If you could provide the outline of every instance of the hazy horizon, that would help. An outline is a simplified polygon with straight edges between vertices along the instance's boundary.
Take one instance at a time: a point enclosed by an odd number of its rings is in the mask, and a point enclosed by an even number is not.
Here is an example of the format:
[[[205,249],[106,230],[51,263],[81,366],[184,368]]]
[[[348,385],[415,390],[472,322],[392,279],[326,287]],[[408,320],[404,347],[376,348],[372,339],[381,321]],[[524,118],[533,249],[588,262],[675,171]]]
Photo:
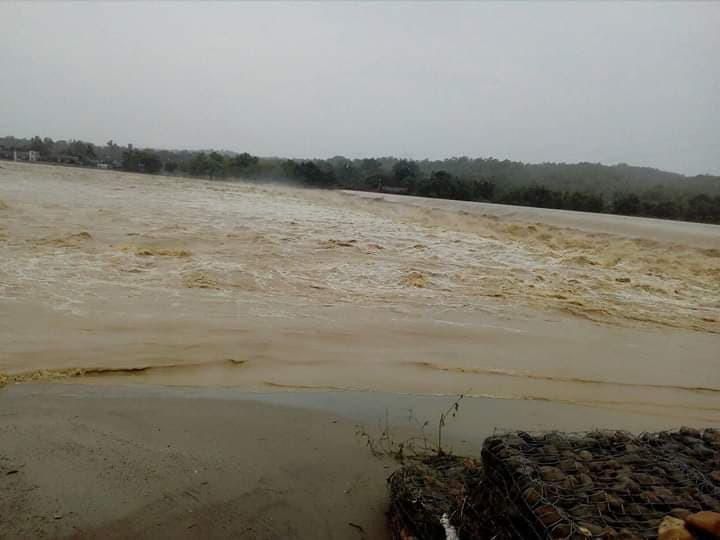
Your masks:
[[[720,174],[720,3],[543,3],[312,3],[94,4],[1,3],[0,8],[0,70],[5,76],[0,89],[0,136],[70,138],[167,149],[222,149],[268,156],[307,158],[386,156],[437,159],[463,155],[529,162],[578,162],[625,163],[689,174]]]

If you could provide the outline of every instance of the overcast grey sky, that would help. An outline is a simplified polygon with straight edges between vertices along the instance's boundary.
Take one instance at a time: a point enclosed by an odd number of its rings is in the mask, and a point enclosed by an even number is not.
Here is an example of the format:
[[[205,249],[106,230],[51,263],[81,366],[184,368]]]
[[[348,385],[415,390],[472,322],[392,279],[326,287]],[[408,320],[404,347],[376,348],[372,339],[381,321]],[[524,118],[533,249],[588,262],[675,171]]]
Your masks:
[[[0,3],[0,135],[71,137],[103,143],[112,138],[120,144],[181,148],[222,148],[259,154],[304,157],[391,155],[406,157],[492,156],[527,161],[594,161],[650,165],[686,173],[720,173],[720,3],[264,3]]]

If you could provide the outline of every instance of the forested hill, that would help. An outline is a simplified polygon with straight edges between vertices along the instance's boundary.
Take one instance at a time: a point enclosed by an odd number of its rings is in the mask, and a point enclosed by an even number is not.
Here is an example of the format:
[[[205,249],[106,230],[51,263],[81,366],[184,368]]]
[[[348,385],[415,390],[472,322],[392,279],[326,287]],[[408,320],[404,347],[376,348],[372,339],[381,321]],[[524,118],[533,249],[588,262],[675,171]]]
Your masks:
[[[262,157],[228,151],[206,151],[139,149],[110,142],[100,145],[77,140],[61,141],[37,137],[30,139],[0,136],[0,157],[10,158],[13,150],[35,150],[43,161],[113,168],[137,172],[177,174],[209,178],[242,178],[259,181],[288,179],[314,187],[378,190],[441,198],[484,201],[531,206],[720,223],[720,176],[703,175],[688,176],[647,167],[638,167],[625,164],[607,165],[596,163],[550,163],[532,164],[492,158],[456,158],[415,161],[390,157],[351,159],[339,156],[328,159],[288,159],[276,157]]]
[[[521,162],[488,158],[473,159],[463,157],[436,161],[423,160],[418,163],[424,172],[442,169],[460,177],[474,176],[503,178],[507,186],[521,186],[530,183],[543,184],[552,189],[567,190],[577,190],[602,195],[610,196],[617,192],[657,189],[678,189],[697,193],[720,194],[720,176],[703,175],[689,176],[648,167],[631,166],[627,164],[607,165],[586,162],[573,164],[557,163],[526,164]]]

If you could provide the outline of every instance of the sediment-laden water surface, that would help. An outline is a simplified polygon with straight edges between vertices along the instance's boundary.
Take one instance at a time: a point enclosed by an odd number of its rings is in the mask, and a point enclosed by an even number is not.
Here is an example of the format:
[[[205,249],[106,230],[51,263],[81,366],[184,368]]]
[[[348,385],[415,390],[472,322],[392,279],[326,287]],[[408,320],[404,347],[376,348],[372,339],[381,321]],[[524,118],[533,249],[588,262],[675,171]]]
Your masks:
[[[678,418],[678,422],[720,422],[720,227],[619,217],[312,190],[236,182],[202,181],[3,162],[0,167],[0,378],[5,381],[72,378],[74,382],[145,382],[180,385],[232,386],[249,390],[290,389],[344,389],[427,394],[466,394],[570,403]]]

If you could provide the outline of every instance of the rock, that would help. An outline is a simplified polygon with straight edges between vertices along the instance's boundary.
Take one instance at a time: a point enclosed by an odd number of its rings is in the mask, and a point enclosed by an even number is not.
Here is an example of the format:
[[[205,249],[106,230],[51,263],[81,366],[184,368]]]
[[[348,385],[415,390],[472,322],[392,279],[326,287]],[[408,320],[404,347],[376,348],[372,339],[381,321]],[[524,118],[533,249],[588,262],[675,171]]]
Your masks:
[[[575,477],[570,475],[568,475],[562,483],[562,487],[567,490],[569,491],[573,491],[578,485],[579,484],[579,480]]]
[[[623,464],[628,465],[642,463],[642,458],[635,454],[624,454],[617,458],[617,461]]]
[[[684,508],[673,508],[670,512],[670,516],[680,519],[685,520],[692,512]]]
[[[578,469],[577,465],[574,459],[566,459],[559,462],[559,467],[563,472],[567,473],[571,473],[577,471]]]
[[[565,474],[559,469],[555,467],[549,466],[543,466],[539,468],[539,472],[542,479],[548,482],[556,482],[561,481],[565,479]]]
[[[572,530],[571,525],[563,523],[556,526],[551,529],[550,534],[550,538],[557,539],[566,539],[570,537]]]
[[[621,529],[618,534],[616,538],[619,540],[645,540],[643,536],[627,529]]]
[[[510,453],[509,454],[509,450],[504,450],[499,453],[499,455],[507,460],[507,463],[516,468],[524,466],[528,464],[529,460],[521,455],[514,455]],[[503,452],[508,452],[508,454],[509,455],[503,455]]]
[[[580,482],[580,484],[584,487],[588,487],[592,485],[593,483],[592,479],[589,475],[585,473],[582,473],[577,476]]]
[[[530,465],[526,465],[524,466],[520,466],[515,469],[515,473],[520,476],[529,477],[533,475],[534,470]]]
[[[614,482],[619,476],[618,472],[614,470],[605,470],[597,475],[597,479],[602,481],[603,483],[607,483]]]
[[[578,525],[577,530],[578,534],[582,536],[583,537],[592,537],[592,532],[588,529],[582,526]]]
[[[680,519],[670,516],[666,516],[661,522],[658,528],[658,540],[694,540],[695,537],[686,529],[684,521]]]
[[[690,436],[692,437],[698,438],[702,437],[700,431],[696,429],[683,426],[683,427],[680,428],[679,433],[682,435]]]
[[[703,493],[696,496],[696,499],[699,500],[704,507],[714,509],[720,509],[720,502],[714,498],[706,494]]]
[[[544,495],[547,499],[553,500],[560,497],[562,493],[561,493],[563,489],[561,484],[553,483],[552,484],[548,484],[543,487]]]
[[[528,504],[531,506],[535,505],[541,499],[541,495],[539,491],[533,487],[529,487],[531,488],[526,489],[524,493],[524,497]]]
[[[593,438],[589,437],[578,438],[577,443],[578,445],[587,448],[595,448],[598,444],[597,440]]]
[[[506,441],[507,445],[515,449],[522,449],[522,450],[526,449],[528,445],[522,438],[517,435],[509,435]]]
[[[578,526],[581,530],[580,531],[583,536],[600,536],[605,532],[604,528],[598,525],[592,523],[586,522],[578,522]],[[588,532],[590,534],[586,534],[582,529]]]
[[[586,504],[580,504],[575,506],[570,509],[569,514],[574,518],[586,519],[590,519],[596,517],[595,508],[594,506]]]
[[[704,511],[689,515],[686,519],[686,522],[689,528],[707,533],[714,536],[716,538],[720,538],[720,513],[709,511]]]
[[[550,445],[546,445],[543,449],[544,453],[548,455],[559,455],[559,451],[557,447],[551,444]]]
[[[564,440],[553,434],[543,436],[517,435],[511,440],[514,446],[498,447],[487,456],[499,458],[513,481],[513,494],[522,493],[522,503],[508,510],[521,513],[549,538],[566,535],[574,540],[589,538],[655,538],[658,533],[663,540],[683,540],[713,538],[707,533],[720,525],[720,514],[698,513],[692,522],[684,522],[693,512],[701,509],[714,510],[720,508],[720,499],[711,488],[720,486],[720,433],[685,429],[682,433],[677,431],[629,437],[619,432],[599,432],[576,438],[569,434]],[[513,450],[498,457],[499,452],[509,447]]]
[[[692,446],[692,455],[700,460],[711,459],[714,457],[715,453],[712,449],[708,448],[704,443],[697,443]]]
[[[698,437],[685,436],[683,437],[682,438],[682,443],[687,447],[691,447],[699,443],[702,443],[702,439]]]
[[[562,518],[555,507],[551,505],[544,505],[537,508],[536,514],[541,521],[545,527],[549,527],[559,522]]]
[[[657,477],[648,474],[642,473],[638,473],[635,475],[635,479],[640,485],[651,486],[658,485],[662,483]]]
[[[618,511],[622,511],[624,502],[621,498],[611,494],[607,494],[606,497],[607,497],[606,501],[613,510]]]
[[[618,476],[617,483],[612,486],[612,489],[617,491],[635,493],[639,493],[641,490],[640,486],[629,476],[625,475],[623,476]]]
[[[517,432],[517,435],[527,443],[533,443],[535,442],[535,438],[527,432],[526,432],[521,431]]]
[[[630,515],[634,515],[639,517],[644,520],[649,514],[649,511],[647,507],[641,505],[636,503],[629,503],[625,508],[625,513]]]

